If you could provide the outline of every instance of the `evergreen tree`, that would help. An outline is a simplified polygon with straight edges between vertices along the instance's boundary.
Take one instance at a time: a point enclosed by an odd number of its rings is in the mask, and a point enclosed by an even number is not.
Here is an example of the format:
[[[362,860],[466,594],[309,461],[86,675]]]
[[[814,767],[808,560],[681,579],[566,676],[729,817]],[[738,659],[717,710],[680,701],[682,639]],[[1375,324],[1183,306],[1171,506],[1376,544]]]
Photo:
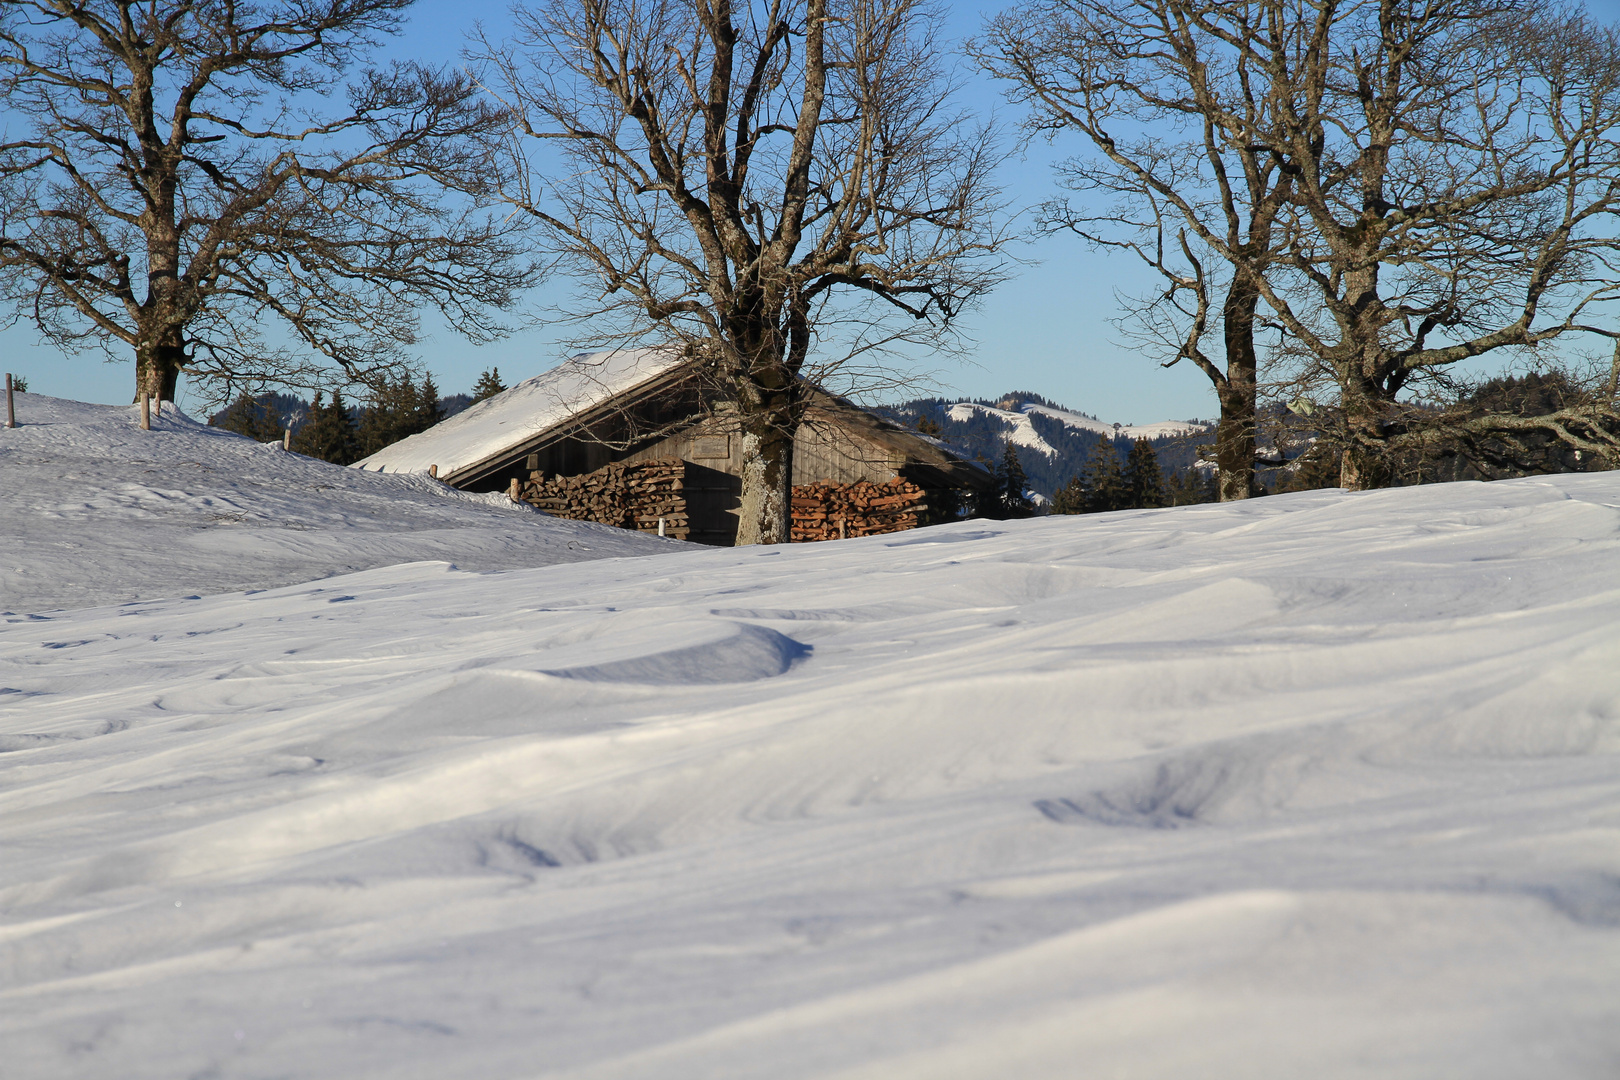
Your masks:
[[[1081,475],[1081,483],[1085,491],[1085,513],[1106,512],[1126,508],[1128,495],[1124,477],[1113,441],[1105,437],[1098,441]]]
[[[385,382],[374,389],[359,426],[360,456],[367,456],[395,442],[428,429],[445,418],[438,390],[431,374],[426,374],[420,387],[404,376],[398,382]]]
[[[1085,487],[1079,476],[1073,476],[1064,487],[1055,494],[1050,513],[1067,515],[1086,513],[1087,495]]]
[[[422,384],[416,391],[416,401],[410,434],[415,434],[427,430],[442,421],[445,415],[440,403],[440,394],[431,374],[427,373],[423,378]]]
[[[1035,507],[1027,493],[1027,479],[1021,462],[1013,444],[1009,442],[1005,445],[1002,462],[997,470],[999,485],[999,500],[1002,510],[1001,519],[1031,517],[1035,512]]]
[[[508,389],[502,381],[498,371],[498,367],[494,367],[483,372],[472,390],[472,398],[474,402],[481,401],[501,393]]]
[[[1161,507],[1168,504],[1164,481],[1155,451],[1150,441],[1144,438],[1137,438],[1133,443],[1126,462],[1123,479],[1127,495],[1127,507],[1135,509]]]
[[[345,466],[359,458],[359,438],[355,423],[339,392],[334,391],[330,404],[323,404],[322,395],[318,392],[310,413],[309,420],[295,431],[292,442],[292,449],[307,456]]]
[[[417,400],[416,387],[404,377],[397,381],[386,381],[373,388],[359,425],[360,456],[365,457],[413,433],[410,428],[416,414]]]
[[[1216,470],[1211,469],[1203,470],[1191,468],[1172,475],[1166,482],[1166,491],[1169,505],[1178,506],[1218,502],[1219,492]]]
[[[211,425],[240,434],[259,442],[277,441],[282,435],[280,418],[263,398],[256,399],[248,396],[244,391],[222,416],[210,421]]]

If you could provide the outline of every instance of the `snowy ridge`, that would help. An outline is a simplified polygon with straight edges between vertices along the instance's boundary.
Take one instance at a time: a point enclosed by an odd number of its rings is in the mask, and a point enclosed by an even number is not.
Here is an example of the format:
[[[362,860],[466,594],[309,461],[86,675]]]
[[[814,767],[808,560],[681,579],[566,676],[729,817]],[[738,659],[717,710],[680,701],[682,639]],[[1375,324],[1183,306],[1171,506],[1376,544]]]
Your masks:
[[[667,546],[658,554],[480,574],[422,561],[266,590],[0,618],[0,1041],[7,1080],[281,1076],[412,1080],[505,1077],[943,1080],[1130,1078],[1613,1078],[1620,1035],[1620,472],[1353,494],[1324,490],[1230,504],[942,527],[843,542],[732,550]],[[182,484],[158,437],[115,442],[108,493],[152,470],[109,530],[34,496],[25,530],[40,573],[134,567],[121,527],[140,525],[139,548],[185,563],[219,534],[161,503],[246,498],[234,477],[252,456],[291,465],[279,452],[210,435],[214,468]],[[426,481],[347,472],[364,490],[281,484],[278,515],[318,523],[360,490],[397,493],[413,521]],[[16,432],[0,432],[0,475],[40,478]]]
[[[425,559],[443,559],[467,569],[503,569],[669,550],[670,543],[603,526],[557,520],[518,506],[501,494],[466,494],[422,476],[378,476],[322,462],[204,425],[167,407],[148,432],[138,429],[138,410],[17,394],[18,429],[0,429],[0,463],[6,510],[0,530],[0,610],[22,612],[285,585],[363,569]]]
[[[944,414],[955,422],[967,422],[977,415],[985,415],[996,419],[1009,429],[1006,441],[1052,457],[1058,452],[1038,434],[1030,419],[1030,415],[1038,415],[1059,421],[1067,426],[1107,436],[1131,439],[1146,438],[1151,440],[1194,433],[1204,430],[1202,426],[1182,421],[1165,421],[1142,425],[1113,425],[1070,411],[1033,403],[1024,403],[1016,410],[1008,410],[971,402],[960,402],[947,407]]]
[[[569,417],[661,375],[682,362],[679,352],[661,349],[629,349],[582,353],[499,394],[473,405],[426,431],[399,441],[354,464],[351,468],[392,473],[427,473],[435,464],[441,477],[490,456]]]
[[[946,417],[957,422],[967,422],[977,413],[988,415],[998,420],[1010,429],[1006,438],[1009,443],[1030,449],[1049,457],[1055,456],[1057,451],[1038,434],[1026,413],[1003,410],[968,402],[950,405],[945,411]]]
[[[1117,436],[1133,440],[1143,438],[1151,440],[1188,434],[1205,430],[1205,426],[1181,421],[1164,421],[1141,425],[1121,425],[1116,429],[1115,425],[1105,423],[1077,413],[1042,405],[1027,403],[1022,408],[1023,412],[1044,415],[1070,426],[1109,436]]]

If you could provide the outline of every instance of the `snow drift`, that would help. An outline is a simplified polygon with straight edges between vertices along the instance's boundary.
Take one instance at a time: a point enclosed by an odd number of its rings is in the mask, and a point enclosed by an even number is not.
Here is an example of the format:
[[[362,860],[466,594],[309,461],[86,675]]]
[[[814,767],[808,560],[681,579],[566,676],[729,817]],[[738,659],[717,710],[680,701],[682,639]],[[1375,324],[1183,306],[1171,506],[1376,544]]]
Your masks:
[[[169,409],[145,432],[137,427],[137,409],[84,404],[38,395],[18,395],[19,428],[0,430],[0,477],[4,477],[6,517],[0,532],[0,610],[27,611],[291,584],[328,575],[424,559],[445,559],[467,569],[503,569],[670,550],[672,544],[599,525],[554,520],[500,496],[463,493],[425,477],[362,474],[203,425]]]
[[[895,536],[776,548],[697,549],[481,574],[423,561],[242,594],[160,599],[5,619],[0,662],[0,1043],[9,1077],[791,1077],[1613,1077],[1620,1052],[1620,473],[1364,493],[1316,492],[1228,505],[941,527]],[[73,541],[87,562],[109,553],[102,538],[37,514],[26,527],[34,546]],[[189,518],[156,518],[150,539],[188,540]],[[286,512],[328,514],[328,493],[303,489]]]

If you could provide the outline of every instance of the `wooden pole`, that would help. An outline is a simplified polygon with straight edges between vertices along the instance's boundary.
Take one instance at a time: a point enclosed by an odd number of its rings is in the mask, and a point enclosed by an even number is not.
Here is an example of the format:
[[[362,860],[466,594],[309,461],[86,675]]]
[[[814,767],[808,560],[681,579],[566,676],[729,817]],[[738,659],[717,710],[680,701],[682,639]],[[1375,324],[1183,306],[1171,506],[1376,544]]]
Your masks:
[[[150,423],[151,419],[150,408],[150,399],[148,394],[143,390],[140,395],[141,413],[141,419],[140,426],[142,430],[150,430]]]
[[[290,451],[290,443],[292,434],[291,427],[285,428],[282,443],[282,448],[284,452]]]
[[[435,464],[430,464],[428,472],[430,478],[438,479],[438,466]]]
[[[154,416],[161,418],[161,408],[162,400],[160,395],[154,395]]]
[[[514,477],[511,481],[509,489],[509,497],[514,502],[520,501],[520,482],[518,478]]]
[[[13,394],[13,376],[8,372],[5,377],[7,416],[6,428],[16,428]]]

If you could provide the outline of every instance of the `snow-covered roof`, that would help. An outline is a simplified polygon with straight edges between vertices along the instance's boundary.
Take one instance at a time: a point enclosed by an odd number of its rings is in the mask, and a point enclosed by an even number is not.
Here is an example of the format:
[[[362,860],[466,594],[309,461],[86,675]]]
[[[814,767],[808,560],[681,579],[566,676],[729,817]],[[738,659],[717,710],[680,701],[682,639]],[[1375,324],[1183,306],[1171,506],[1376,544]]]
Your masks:
[[[353,468],[392,473],[426,473],[436,464],[440,478],[481,461],[546,430],[576,414],[651,381],[683,362],[680,352],[668,349],[627,349],[583,353],[504,392],[476,403],[432,428],[388,446],[355,464]]]

